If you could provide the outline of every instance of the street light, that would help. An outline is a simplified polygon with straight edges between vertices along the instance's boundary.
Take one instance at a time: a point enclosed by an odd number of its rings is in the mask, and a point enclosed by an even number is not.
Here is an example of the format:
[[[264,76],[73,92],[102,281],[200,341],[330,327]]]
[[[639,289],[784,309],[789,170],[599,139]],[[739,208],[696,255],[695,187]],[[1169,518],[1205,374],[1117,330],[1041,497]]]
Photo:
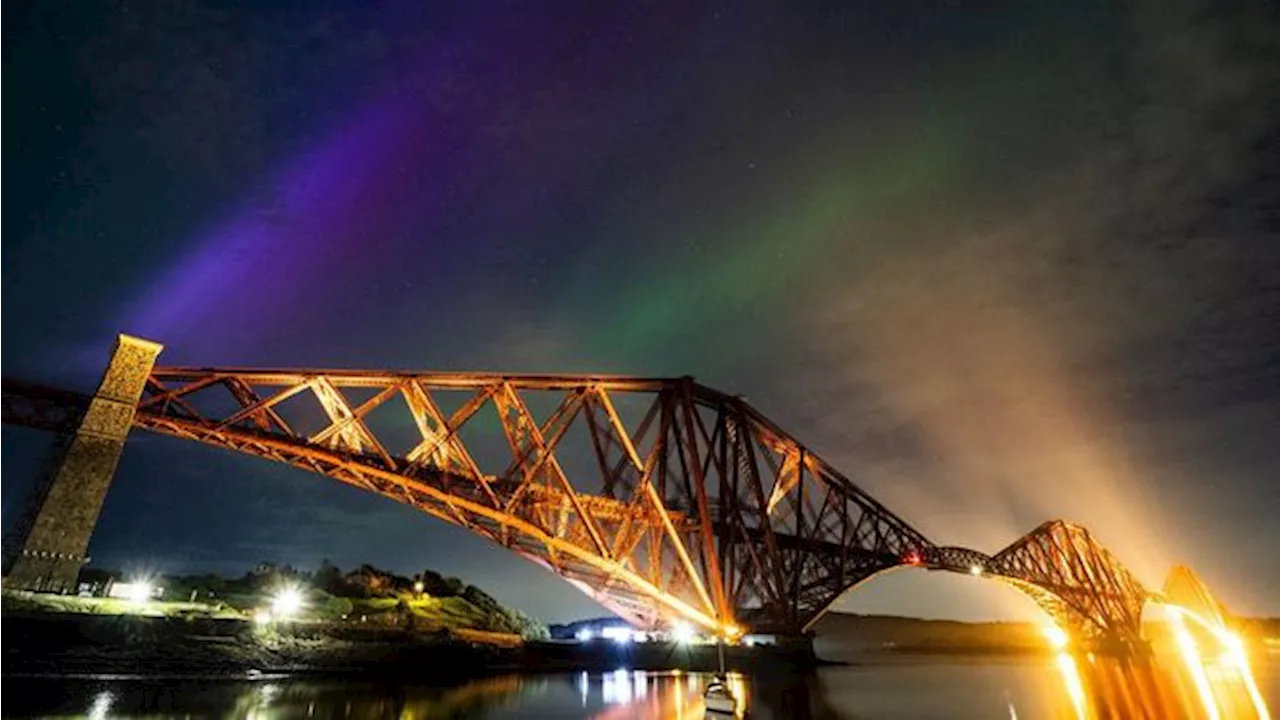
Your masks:
[[[609,626],[602,629],[600,633],[601,637],[612,640],[619,645],[627,645],[633,640],[633,632],[630,627]]]
[[[124,591],[125,596],[129,601],[141,603],[150,600],[154,592],[154,587],[151,582],[145,579],[139,579],[128,583]]]
[[[695,636],[694,628],[688,622],[678,621],[672,627],[672,636],[677,643],[684,644],[688,644],[692,642]]]
[[[286,619],[298,613],[304,605],[302,593],[298,587],[291,585],[282,588],[275,593],[271,601],[272,616],[279,618]]]

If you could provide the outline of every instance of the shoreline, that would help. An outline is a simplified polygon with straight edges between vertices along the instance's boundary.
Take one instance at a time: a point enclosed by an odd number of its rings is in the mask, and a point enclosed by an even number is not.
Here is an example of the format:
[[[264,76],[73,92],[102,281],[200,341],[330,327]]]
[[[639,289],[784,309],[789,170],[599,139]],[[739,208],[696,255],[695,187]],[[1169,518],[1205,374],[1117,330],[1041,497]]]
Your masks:
[[[228,679],[252,679],[270,675],[396,678],[422,677],[428,671],[433,680],[447,681],[512,673],[602,672],[616,669],[714,671],[719,667],[715,645],[617,644],[607,640],[588,643],[537,641],[498,645],[461,639],[447,633],[298,622],[266,627],[239,620],[39,613],[5,613],[0,620],[4,635],[4,677],[220,677]],[[807,643],[769,648],[726,647],[726,669],[799,668],[836,664],[817,658]]]
[[[501,675],[630,670],[715,672],[719,665],[716,645],[620,644],[609,641],[521,640],[516,636],[324,622],[288,622],[264,626],[245,619],[143,615],[95,615],[75,613],[9,611],[0,615],[5,638],[3,650],[4,677],[83,679],[215,679],[235,681],[288,677],[413,680],[445,683]],[[1016,643],[978,643],[933,635],[903,636],[892,642],[884,632],[826,635],[782,645],[730,646],[725,649],[726,669],[746,672],[811,670],[824,667],[964,662],[1007,662],[1048,659],[1045,649]]]

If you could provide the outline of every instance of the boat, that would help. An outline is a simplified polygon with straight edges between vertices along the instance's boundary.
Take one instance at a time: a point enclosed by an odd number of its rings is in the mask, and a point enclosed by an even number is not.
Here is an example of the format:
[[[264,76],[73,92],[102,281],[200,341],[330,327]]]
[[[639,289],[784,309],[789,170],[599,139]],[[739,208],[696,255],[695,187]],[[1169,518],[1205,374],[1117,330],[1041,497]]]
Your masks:
[[[705,717],[712,718],[737,717],[738,704],[723,675],[716,675],[705,691],[704,695]]]

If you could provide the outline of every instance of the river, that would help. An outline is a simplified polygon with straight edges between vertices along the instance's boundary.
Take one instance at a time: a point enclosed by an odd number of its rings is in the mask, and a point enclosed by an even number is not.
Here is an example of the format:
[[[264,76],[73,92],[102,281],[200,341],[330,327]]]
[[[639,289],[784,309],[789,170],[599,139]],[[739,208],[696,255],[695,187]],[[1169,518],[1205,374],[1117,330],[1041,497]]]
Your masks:
[[[1252,695],[1240,678],[1211,663],[1195,674],[1063,656],[1055,660],[930,659],[820,668],[816,672],[729,676],[736,695],[747,698],[747,716],[761,720],[791,718],[910,719],[941,718],[1208,718],[1266,717],[1261,701],[1274,708],[1280,700],[1280,679],[1274,662],[1254,668],[1257,691]],[[491,677],[446,687],[432,686],[429,668],[423,668],[421,684],[287,677],[261,677],[253,679],[5,678],[5,717],[135,717],[374,718],[571,718],[622,719],[703,718],[701,694],[711,676],[696,673],[627,671]]]

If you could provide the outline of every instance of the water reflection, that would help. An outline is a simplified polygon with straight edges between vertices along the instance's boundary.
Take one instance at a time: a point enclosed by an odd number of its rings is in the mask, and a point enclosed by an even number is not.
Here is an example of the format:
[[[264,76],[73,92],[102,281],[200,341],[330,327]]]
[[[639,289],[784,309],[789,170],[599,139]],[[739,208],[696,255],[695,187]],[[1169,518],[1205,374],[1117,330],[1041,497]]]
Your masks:
[[[1179,636],[1178,642],[1184,654],[1181,662],[1165,659],[1130,661],[1104,660],[1092,657],[1078,658],[1059,655],[1059,669],[1065,687],[1078,687],[1083,703],[1075,700],[1076,692],[1070,691],[1079,720],[1115,718],[1151,719],[1204,718],[1211,720],[1233,720],[1237,718],[1255,718],[1269,720],[1270,716],[1266,703],[1247,665],[1229,654],[1213,657],[1202,654],[1198,647]]]
[[[879,662],[875,664],[825,668],[815,673],[778,671],[753,675],[730,674],[727,683],[752,719],[1011,717],[1104,720],[1110,718],[1266,718],[1263,696],[1269,691],[1273,702],[1277,691],[1274,665],[1261,664],[1264,691],[1244,681],[1239,659],[1229,652],[1210,657],[1197,643],[1198,671],[1179,663],[1126,662],[1062,654],[1048,661],[999,661],[972,659]],[[711,677],[702,673],[644,672],[621,668],[611,672],[489,678],[451,687],[411,684],[277,678],[259,681],[189,680],[178,681],[22,679],[23,693],[10,693],[4,715],[12,717],[117,717],[368,718],[593,718],[601,720],[628,718],[699,720],[704,717],[702,695]]]
[[[1210,621],[1180,606],[1166,605],[1164,625],[1147,625],[1147,637],[1152,639],[1152,655],[1130,660],[1109,659],[1101,661],[1092,653],[1082,655],[1067,653],[1069,637],[1061,628],[1047,626],[1043,632],[1055,654],[1055,663],[1076,720],[1116,717],[1140,719],[1147,718],[1201,717],[1211,720],[1226,718],[1256,718],[1270,720],[1269,710],[1258,688],[1243,639],[1220,621]]]

